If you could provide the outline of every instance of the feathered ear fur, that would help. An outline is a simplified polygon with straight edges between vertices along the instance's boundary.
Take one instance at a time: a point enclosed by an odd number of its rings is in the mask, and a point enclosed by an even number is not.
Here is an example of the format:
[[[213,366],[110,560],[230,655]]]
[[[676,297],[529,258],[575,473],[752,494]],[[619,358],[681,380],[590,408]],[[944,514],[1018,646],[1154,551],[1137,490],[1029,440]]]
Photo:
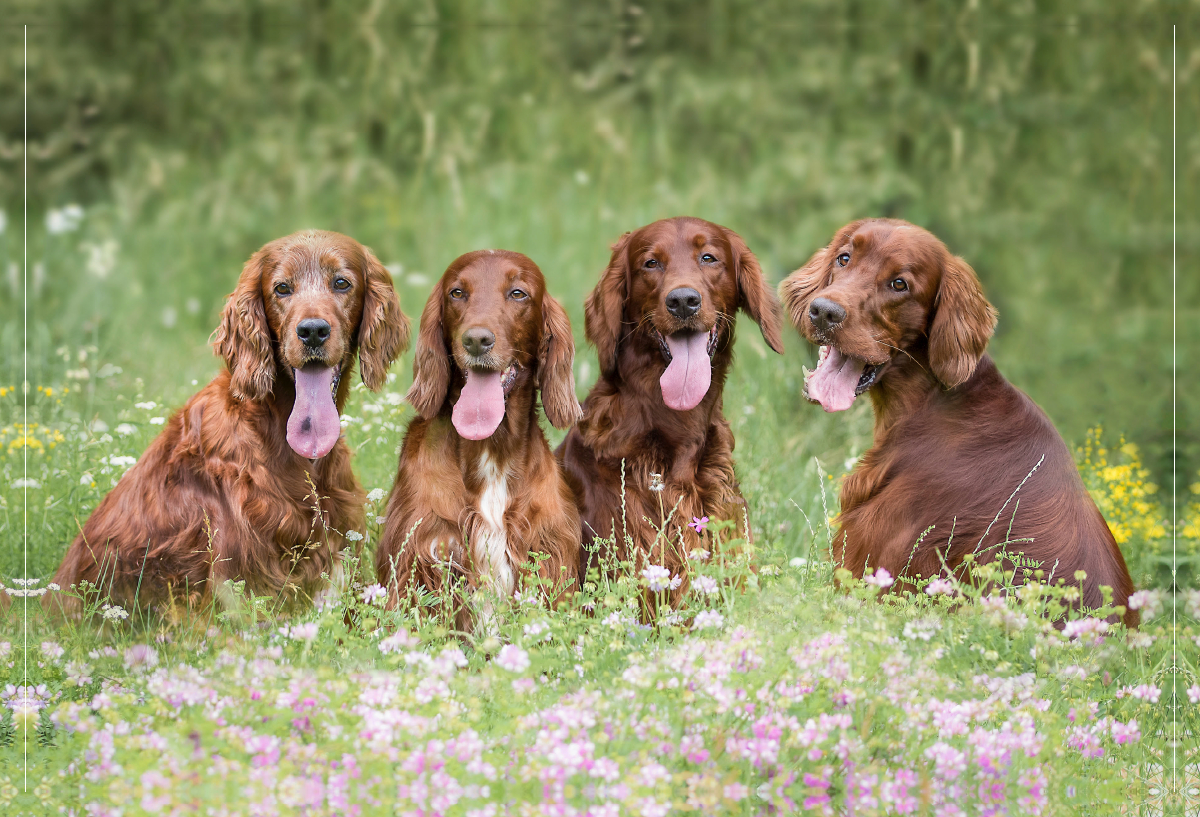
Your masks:
[[[733,253],[739,293],[740,307],[759,325],[764,339],[773,350],[782,355],[783,349],[781,333],[781,314],[779,302],[767,284],[757,259],[739,235],[730,230],[726,230]]]
[[[410,337],[410,322],[403,313],[389,273],[374,255],[364,247],[364,274],[366,289],[362,316],[359,329],[359,353],[361,377],[365,385],[373,391],[379,391],[386,382],[387,373],[392,363],[408,349]]]
[[[442,325],[443,302],[442,285],[439,281],[428,299],[421,316],[414,361],[414,376],[412,385],[407,394],[407,400],[423,418],[431,419],[437,415],[446,399],[449,385],[450,363]]]
[[[246,262],[235,290],[228,298],[222,313],[221,323],[213,334],[211,341],[215,352],[224,359],[231,376],[230,390],[235,399],[251,401],[264,400],[273,390],[276,368],[273,351],[273,342],[262,299],[261,284],[265,268],[269,262],[270,253],[268,245],[257,252]]]
[[[929,333],[929,358],[933,373],[946,388],[953,388],[971,377],[994,331],[998,316],[993,306],[987,301],[977,277],[971,267],[962,259],[947,253],[935,302],[935,310]]]
[[[618,348],[623,332],[624,307],[628,292],[630,274],[627,252],[632,233],[625,233],[611,248],[610,261],[598,284],[585,300],[585,336],[596,348],[601,372],[606,375],[614,374],[616,368]]]
[[[574,343],[569,319],[563,307],[550,295],[544,294],[542,303],[543,323],[538,355],[539,371],[539,387],[541,391],[542,402],[547,418],[556,428],[567,429],[582,417],[582,410],[576,397],[573,373]]]

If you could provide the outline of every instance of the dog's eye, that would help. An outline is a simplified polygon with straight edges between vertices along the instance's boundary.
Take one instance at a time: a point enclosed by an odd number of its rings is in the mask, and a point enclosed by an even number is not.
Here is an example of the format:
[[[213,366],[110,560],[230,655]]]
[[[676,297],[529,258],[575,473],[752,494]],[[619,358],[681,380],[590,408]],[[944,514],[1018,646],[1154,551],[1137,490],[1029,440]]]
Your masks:
[[[648,269],[654,269],[659,268],[660,264],[655,258],[649,258],[644,263],[644,267]]]
[[[450,291],[450,297],[456,300],[462,300],[466,298],[466,293],[460,288],[455,288]]]
[[[897,278],[890,282],[889,287],[896,292],[903,292],[908,290],[908,286],[905,280],[901,278]]]
[[[515,289],[510,292],[509,296],[515,300],[524,300],[529,296],[525,292],[519,289]]]
[[[274,291],[277,295],[284,296],[291,294],[292,290],[288,283],[279,283],[274,287]]]
[[[340,291],[344,291],[349,289],[351,285],[347,279],[343,277],[339,277],[333,281],[333,285],[334,289]]]
[[[710,253],[706,253],[701,256],[701,261],[707,263],[714,263],[718,260]]]
[[[839,267],[845,267],[849,262],[851,256],[847,253],[842,253],[837,256],[836,262]]]

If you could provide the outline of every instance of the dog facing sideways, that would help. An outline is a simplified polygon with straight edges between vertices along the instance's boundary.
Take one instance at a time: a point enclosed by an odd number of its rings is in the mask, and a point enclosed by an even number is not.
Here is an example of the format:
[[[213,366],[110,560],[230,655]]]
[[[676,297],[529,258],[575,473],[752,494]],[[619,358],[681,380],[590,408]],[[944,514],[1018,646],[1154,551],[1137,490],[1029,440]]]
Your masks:
[[[363,529],[365,496],[350,466],[350,452],[340,436],[339,415],[347,397],[355,355],[359,357],[363,382],[374,391],[383,387],[390,364],[408,346],[409,328],[388,273],[368,249],[348,237],[332,232],[304,231],[268,243],[248,260],[224,310],[212,344],[228,367],[176,412],[139,460],[97,506],[70,547],[53,580],[65,588],[86,580],[119,603],[145,604],[165,601],[169,596],[210,597],[226,579],[241,580],[258,594],[285,592],[293,601],[311,598],[336,555],[345,545],[344,532]]]
[[[584,416],[558,450],[579,504],[584,530],[583,575],[600,540],[615,540],[615,551],[596,554],[604,561],[630,561],[639,574],[649,565],[667,568],[673,587],[669,600],[676,604],[688,587],[688,561],[692,553],[713,548],[712,534],[688,526],[695,516],[736,521],[739,534],[749,540],[748,513],[734,473],[732,428],[722,415],[722,392],[733,354],[736,311],[740,308],[759,324],[764,339],[775,352],[781,352],[781,310],[752,253],[734,231],[700,219],[683,217],[658,221],[623,236],[612,248],[609,264],[585,305],[585,331],[598,353],[601,375],[584,404]]]
[[[391,607],[419,590],[450,595],[456,626],[465,631],[488,620],[497,603],[505,602],[520,588],[529,562],[536,559],[535,574],[546,582],[550,602],[577,582],[581,526],[573,498],[538,422],[538,392],[548,420],[560,429],[570,426],[580,415],[572,370],[575,347],[566,311],[547,293],[543,275],[533,261],[520,253],[486,249],[462,255],[449,266],[427,301],[421,319],[409,401],[420,414],[408,426],[376,561],[378,580],[388,587]]]
[[[792,322],[804,337],[821,346],[816,370],[806,376],[805,395],[828,411],[845,411],[863,392],[869,392],[875,413],[874,443],[842,485],[838,530],[833,541],[833,559],[861,579],[867,566],[889,570],[901,587],[917,577],[962,575],[964,558],[973,553],[976,561],[999,561],[1017,582],[1030,577],[1038,563],[1047,583],[1077,584],[1076,571],[1087,572],[1080,588],[1084,607],[1102,606],[1101,585],[1112,588],[1112,604],[1125,606],[1134,588],[1121,553],[1103,517],[1088,494],[1067,447],[1046,415],[1024,394],[1004,379],[985,351],[997,319],[972,269],[927,231],[901,220],[866,219],[843,226],[830,243],[780,285]],[[1124,623],[1135,627],[1138,613],[1126,609]]]

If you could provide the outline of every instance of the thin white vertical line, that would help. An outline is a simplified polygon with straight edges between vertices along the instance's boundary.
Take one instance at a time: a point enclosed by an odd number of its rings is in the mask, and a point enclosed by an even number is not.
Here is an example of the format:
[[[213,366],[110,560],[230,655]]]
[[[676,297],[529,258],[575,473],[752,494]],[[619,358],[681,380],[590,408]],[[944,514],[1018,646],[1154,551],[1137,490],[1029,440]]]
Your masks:
[[[28,143],[27,24],[23,29],[23,336],[23,367],[22,384],[23,406],[23,424],[22,433],[25,438],[23,448],[23,496],[22,515],[23,537],[23,579],[28,580],[28,427],[28,293]],[[29,639],[28,612],[28,594],[23,596],[23,685],[29,687],[28,668]],[[23,731],[23,789],[28,793],[28,718],[26,717]]]
[[[1176,25],[1172,29],[1172,371],[1172,568],[1172,591],[1176,590],[1177,557],[1176,550],[1177,526],[1177,478],[1176,465],[1177,451],[1176,428],[1177,343],[1176,332],[1176,34]],[[1177,751],[1178,745],[1178,717],[1172,715],[1172,792],[1179,792]],[[1172,603],[1172,668],[1177,668],[1177,605]],[[1177,693],[1178,672],[1172,672],[1172,709],[1178,713],[1179,703]]]

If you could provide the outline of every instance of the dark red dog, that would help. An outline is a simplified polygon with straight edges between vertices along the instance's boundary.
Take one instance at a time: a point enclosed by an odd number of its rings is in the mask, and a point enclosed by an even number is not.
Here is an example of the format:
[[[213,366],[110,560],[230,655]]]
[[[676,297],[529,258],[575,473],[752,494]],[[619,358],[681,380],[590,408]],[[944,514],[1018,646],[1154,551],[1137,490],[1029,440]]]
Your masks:
[[[551,582],[551,601],[577,581],[580,541],[579,512],[538,422],[538,392],[550,423],[565,429],[580,417],[572,372],[574,345],[567,313],[546,291],[543,275],[530,258],[516,252],[485,250],[464,254],[451,264],[429,298],[422,315],[409,400],[421,415],[409,424],[400,455],[397,478],[388,505],[385,530],[377,554],[377,576],[389,589],[389,603],[394,605],[416,588],[437,592],[456,586],[482,598],[455,610],[459,628],[471,628],[472,607],[484,614],[516,591],[532,553],[540,557],[536,574]]]
[[[736,310],[741,308],[759,324],[766,343],[777,352],[782,350],[780,308],[747,244],[731,230],[694,217],[662,220],[623,236],[612,248],[610,263],[585,304],[586,334],[597,350],[602,374],[585,402],[583,420],[572,430],[558,451],[577,496],[583,521],[585,546],[616,535],[616,560],[632,560],[639,572],[649,565],[661,566],[680,579],[671,598],[676,602],[686,589],[688,556],[694,550],[712,548],[711,536],[688,527],[694,516],[737,521],[739,534],[749,539],[747,510],[734,474],[734,436],[721,411],[723,385],[732,359]]]
[[[958,570],[969,553],[982,562],[1020,553],[1041,564],[1048,580],[1076,584],[1075,572],[1083,569],[1082,603],[1091,609],[1102,605],[1100,586],[1111,586],[1115,605],[1125,605],[1134,587],[1122,556],[1108,527],[1085,488],[1068,449],[1048,418],[1028,397],[1005,380],[984,352],[997,320],[972,269],[927,231],[900,220],[870,219],[850,223],[780,286],[792,322],[807,339],[821,346],[818,366],[806,379],[806,396],[829,411],[846,410],[861,393],[869,391],[875,412],[874,444],[842,485],[839,527],[833,544],[835,560],[861,578],[867,566],[887,569],[894,577],[930,577]],[[1126,624],[1136,625],[1137,612],[1127,611]],[[1017,569],[1012,559],[1004,559],[1005,568]]]
[[[53,580],[64,587],[86,580],[121,603],[164,600],[169,594],[208,595],[226,579],[240,579],[259,594],[283,591],[311,597],[349,530],[363,531],[365,496],[350,467],[350,452],[340,436],[339,414],[347,396],[355,355],[359,357],[363,382],[373,390],[381,389],[392,361],[408,346],[409,329],[387,271],[367,249],[345,235],[309,230],[270,242],[250,258],[227,304],[212,343],[228,367],[171,417],[164,430],[89,517]]]

